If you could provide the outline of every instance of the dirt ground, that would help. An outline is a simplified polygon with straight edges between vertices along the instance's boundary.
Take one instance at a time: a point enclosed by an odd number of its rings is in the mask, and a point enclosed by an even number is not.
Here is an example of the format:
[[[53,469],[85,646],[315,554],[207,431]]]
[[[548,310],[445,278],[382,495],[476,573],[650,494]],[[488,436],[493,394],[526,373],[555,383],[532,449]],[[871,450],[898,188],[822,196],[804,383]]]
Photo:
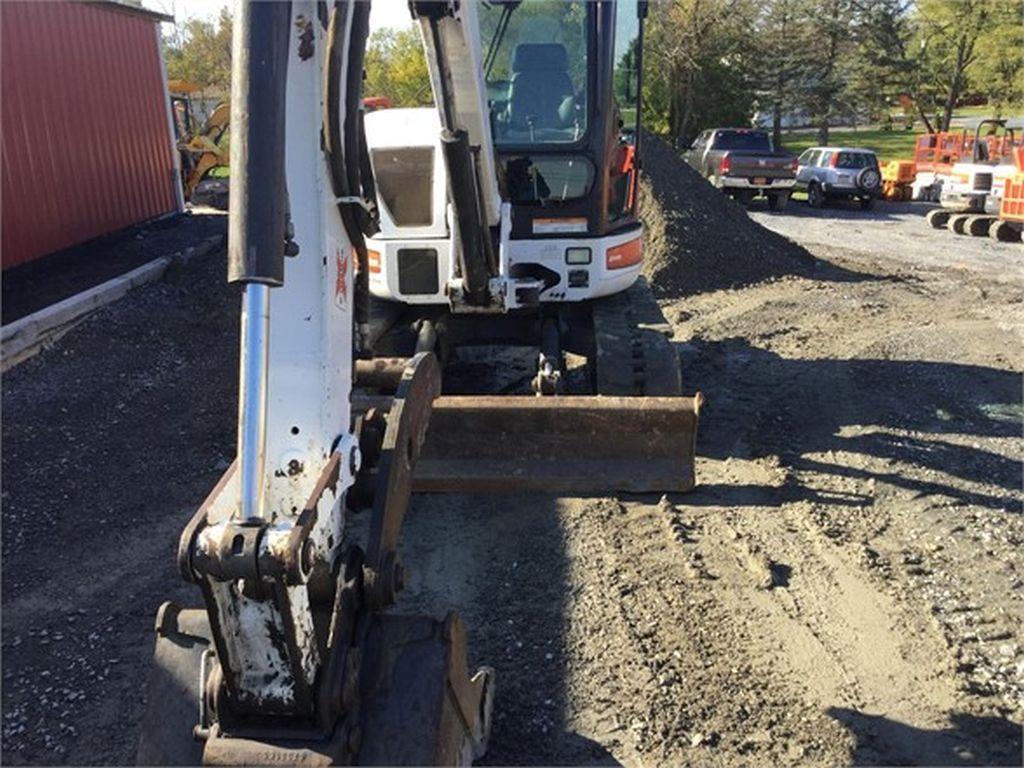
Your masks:
[[[1006,266],[996,274],[968,252],[913,265],[913,253],[878,257],[877,239],[854,237],[839,250],[812,241],[793,269],[806,275],[775,275],[747,287],[712,290],[661,302],[675,329],[689,390],[701,389],[709,399],[701,423],[697,491],[660,502],[653,498],[592,499],[427,497],[416,500],[404,533],[413,582],[411,602],[438,612],[456,605],[467,619],[479,661],[498,668],[497,720],[488,761],[498,764],[710,764],[1020,765],[1024,686],[1024,616],[1021,403],[1023,277],[1019,245],[995,245]],[[808,227],[800,205],[768,225],[797,240]],[[909,216],[877,224],[912,241],[921,219]]]
[[[472,657],[497,669],[497,694],[489,764],[924,765],[1020,765],[1024,691],[1024,519],[1022,413],[1024,290],[1020,245],[998,244],[979,257],[948,235],[948,258],[916,256],[906,245],[924,223],[913,217],[845,220],[845,211],[809,216],[800,204],[783,214],[728,212],[736,238],[696,270],[663,260],[672,254],[696,254],[726,216],[701,197],[680,220],[666,224],[664,210],[647,213],[656,260],[674,273],[658,289],[682,358],[687,390],[705,392],[695,492],[670,498],[442,495],[414,497],[401,545],[411,584],[399,607],[461,613],[469,630]],[[164,598],[199,603],[174,570],[178,532],[231,458],[235,412],[237,296],[223,284],[223,255],[184,266],[98,314],[3,379],[3,763],[123,764],[133,761],[157,607]],[[841,243],[828,242],[826,216],[859,230]],[[877,226],[893,234],[893,248],[863,233]]]

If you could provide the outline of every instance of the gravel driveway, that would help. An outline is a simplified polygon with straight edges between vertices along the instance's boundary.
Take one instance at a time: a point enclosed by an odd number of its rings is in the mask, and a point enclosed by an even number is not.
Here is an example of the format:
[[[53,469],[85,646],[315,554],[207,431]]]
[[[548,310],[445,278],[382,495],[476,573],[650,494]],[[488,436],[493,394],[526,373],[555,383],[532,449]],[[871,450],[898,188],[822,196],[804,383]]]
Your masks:
[[[752,219],[669,159],[649,162],[645,204],[656,287],[684,363],[685,387],[708,395],[698,443],[698,489],[677,497],[558,498],[545,495],[417,495],[401,535],[410,586],[399,607],[459,611],[467,623],[472,657],[497,669],[495,724],[488,760],[497,764],[755,765],[1020,765],[1024,690],[1024,596],[1021,387],[1024,298],[1020,246],[974,241],[927,229],[915,207],[811,212],[798,203],[781,215],[752,210]],[[133,762],[153,642],[152,619],[161,600],[200,601],[174,570],[178,533],[234,454],[238,295],[224,284],[223,254],[194,261],[100,312],[3,379],[3,763],[127,764]]]
[[[755,203],[749,212],[751,218],[768,229],[799,242],[809,248],[821,248],[833,253],[849,253],[881,257],[894,266],[906,266],[915,269],[948,268],[968,271],[998,280],[1024,274],[1024,250],[1020,243],[1001,243],[988,238],[956,235],[945,229],[933,229],[925,222],[925,214],[937,206],[929,203],[901,202],[878,202],[872,210],[862,211],[853,203],[835,202],[822,209],[813,209],[801,200],[791,200],[784,213],[770,213],[763,204]]]

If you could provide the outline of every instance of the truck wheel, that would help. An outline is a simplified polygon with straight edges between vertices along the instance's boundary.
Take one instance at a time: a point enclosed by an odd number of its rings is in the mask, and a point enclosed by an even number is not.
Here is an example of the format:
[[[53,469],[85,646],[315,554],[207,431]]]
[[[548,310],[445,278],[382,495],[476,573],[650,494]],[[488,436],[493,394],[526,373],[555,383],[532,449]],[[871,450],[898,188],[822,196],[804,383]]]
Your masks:
[[[874,197],[863,197],[859,199],[859,206],[861,210],[869,210],[873,207],[874,203]]]
[[[1001,220],[996,220],[989,228],[988,234],[991,239],[1003,242],[1014,242],[1022,239],[1022,235],[1021,230],[1016,228],[1007,221]]]
[[[949,219],[947,223],[947,227],[949,231],[959,235],[965,235],[965,225],[970,216],[969,214],[953,214]]]
[[[964,226],[965,231],[972,236],[980,237],[984,237],[988,235],[988,231],[995,220],[993,217],[986,215],[975,215],[968,218]]]
[[[819,209],[823,207],[825,203],[825,196],[819,184],[815,182],[808,185],[807,196],[808,203],[810,207]]]
[[[767,196],[769,210],[774,211],[782,211],[785,207],[789,198],[789,194],[784,192],[779,193],[769,193]]]
[[[926,214],[926,221],[932,228],[939,229],[944,228],[947,224],[951,216],[949,211],[941,209],[935,209]]]

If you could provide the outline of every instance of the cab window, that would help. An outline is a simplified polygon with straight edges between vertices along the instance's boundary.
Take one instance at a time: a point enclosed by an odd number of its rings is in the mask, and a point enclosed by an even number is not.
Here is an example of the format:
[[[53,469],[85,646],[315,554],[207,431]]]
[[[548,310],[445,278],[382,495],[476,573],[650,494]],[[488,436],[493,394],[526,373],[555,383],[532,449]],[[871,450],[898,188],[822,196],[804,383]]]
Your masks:
[[[637,0],[620,0],[616,4],[616,21],[613,60],[614,64],[613,91],[624,133],[635,133],[639,126],[638,104],[640,83],[639,54],[640,23]]]
[[[855,169],[861,169],[867,167],[873,167],[878,164],[873,154],[865,152],[839,152],[837,160],[837,166],[842,168]]]
[[[634,207],[636,177],[634,160],[639,124],[640,72],[640,20],[637,0],[620,0],[615,5],[616,18],[613,57],[613,92],[619,127],[614,153],[609,169],[607,201],[607,214],[610,222],[629,216]]]
[[[433,222],[432,192],[433,174],[433,147],[406,147],[399,148],[374,149],[371,153],[377,190],[388,212],[396,225],[401,227],[428,226]]]
[[[555,2],[548,0],[526,0],[521,3],[479,3],[479,20],[481,39],[484,45],[484,77],[490,100],[495,144],[509,146],[564,144],[579,141],[587,129],[586,99],[588,84],[588,3],[578,0]]]

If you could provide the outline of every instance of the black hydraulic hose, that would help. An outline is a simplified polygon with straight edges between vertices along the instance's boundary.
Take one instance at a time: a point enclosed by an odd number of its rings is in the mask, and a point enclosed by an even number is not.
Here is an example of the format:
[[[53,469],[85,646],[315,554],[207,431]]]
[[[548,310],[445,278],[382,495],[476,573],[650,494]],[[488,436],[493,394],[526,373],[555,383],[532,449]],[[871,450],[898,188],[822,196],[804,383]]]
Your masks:
[[[371,237],[380,231],[375,182],[365,131],[365,110],[360,109],[358,125],[359,135],[359,154],[361,177],[361,184],[364,197],[371,209],[372,213],[367,214],[368,221],[368,229],[364,229],[364,234]]]
[[[458,258],[465,289],[466,300],[473,304],[486,304],[489,293],[489,259],[484,240],[486,234],[480,222],[479,195],[477,188],[475,165],[466,131],[444,129],[441,133],[441,145],[447,170],[454,218],[453,222],[459,249]]]
[[[328,162],[334,195],[339,199],[338,206],[342,222],[356,255],[356,274],[354,304],[354,321],[359,328],[369,324],[368,254],[364,236],[364,225],[369,231],[371,219],[360,206],[352,204],[355,198],[362,198],[359,125],[358,114],[361,104],[362,67],[368,30],[370,2],[362,0],[338,0],[334,5],[328,24],[324,89],[323,143]],[[354,4],[347,62],[343,60],[338,40],[343,33],[343,21],[349,3]],[[348,67],[344,125],[340,124],[341,72],[346,63]]]
[[[291,2],[261,3],[243,3],[235,21],[235,35],[243,44],[235,46],[232,79],[231,148],[232,188],[229,205],[228,282],[257,283],[278,286],[283,283],[286,222],[285,161],[286,86],[291,14]]]
[[[435,52],[435,61],[438,68],[438,79],[441,90],[439,97],[441,110],[440,115],[443,130],[455,130],[454,105],[453,107],[454,96],[450,88],[450,77],[447,67],[447,60],[445,56],[444,45],[440,31],[438,18],[429,17],[428,21],[431,33],[431,37]]]
[[[350,33],[348,66],[346,72],[346,106],[344,132],[344,155],[348,186],[352,193],[365,199],[361,157],[362,153],[361,130],[362,90],[366,44],[369,34],[370,1],[358,0],[354,4]],[[370,231],[370,217],[365,208],[357,206],[353,208],[361,233],[365,234]]]

